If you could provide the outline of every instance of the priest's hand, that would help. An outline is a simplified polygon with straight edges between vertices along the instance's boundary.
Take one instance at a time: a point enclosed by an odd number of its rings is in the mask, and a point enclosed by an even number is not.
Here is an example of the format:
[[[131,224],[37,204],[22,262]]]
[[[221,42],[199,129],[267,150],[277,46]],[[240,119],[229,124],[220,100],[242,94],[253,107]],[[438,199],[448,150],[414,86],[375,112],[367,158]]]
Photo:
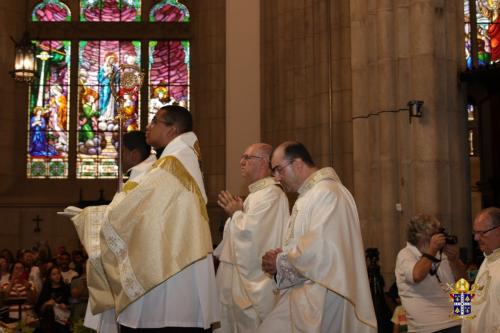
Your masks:
[[[232,216],[235,212],[239,210],[243,211],[243,200],[239,197],[233,196],[230,192],[226,191],[221,191],[218,196],[218,200],[217,202],[220,207],[223,208],[226,213],[230,216]]]
[[[284,251],[280,248],[275,249],[267,251],[262,258],[262,270],[270,275],[274,275],[277,273],[276,262],[277,255]]]

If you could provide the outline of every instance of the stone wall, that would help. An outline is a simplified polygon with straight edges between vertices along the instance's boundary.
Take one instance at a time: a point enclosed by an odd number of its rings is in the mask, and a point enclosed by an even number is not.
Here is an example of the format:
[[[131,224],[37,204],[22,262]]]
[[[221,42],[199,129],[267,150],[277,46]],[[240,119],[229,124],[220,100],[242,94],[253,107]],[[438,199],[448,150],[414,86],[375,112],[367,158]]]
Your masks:
[[[463,7],[457,2],[427,0],[391,1],[329,0],[289,1],[262,1],[262,133],[264,140],[276,144],[289,139],[299,140],[309,147],[318,166],[333,164],[345,184],[354,195],[358,206],[365,247],[378,247],[381,253],[381,267],[388,281],[392,281],[396,254],[404,246],[406,238],[406,221],[418,212],[436,215],[452,233],[458,234],[461,246],[470,246],[470,213],[464,107],[457,74],[464,69],[463,44]],[[406,104],[413,99],[424,100],[424,116],[409,123]],[[401,204],[403,211],[396,211],[396,204]]]

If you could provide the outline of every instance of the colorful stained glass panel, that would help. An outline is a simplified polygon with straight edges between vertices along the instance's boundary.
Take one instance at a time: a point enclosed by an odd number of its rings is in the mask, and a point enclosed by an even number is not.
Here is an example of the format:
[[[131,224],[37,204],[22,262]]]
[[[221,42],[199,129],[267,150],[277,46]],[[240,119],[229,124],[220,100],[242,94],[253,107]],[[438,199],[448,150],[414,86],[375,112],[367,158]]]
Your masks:
[[[465,52],[467,68],[471,69],[472,68],[471,45],[471,32],[470,15],[469,0],[464,0],[464,18],[465,48]]]
[[[149,46],[150,61],[149,62],[149,113],[148,120],[150,121],[160,107],[167,105],[174,104],[189,107],[189,65],[190,61],[189,50],[190,46],[188,41],[150,41]]]
[[[153,6],[150,12],[149,19],[152,22],[189,22],[190,17],[189,12],[186,6],[180,3],[176,0],[163,0]]]
[[[50,22],[54,22],[71,21],[71,14],[70,10],[67,5],[63,3],[59,0],[45,0],[40,3],[34,7],[32,14],[32,20],[35,21]]]
[[[141,15],[141,0],[80,0],[80,20],[83,22],[129,22],[140,21]]]
[[[477,34],[476,38],[477,44],[477,58],[479,67],[495,63],[500,61],[500,0],[476,0],[476,18]],[[464,0],[465,16],[465,40],[467,68],[472,68],[471,46],[470,15],[469,0]]]
[[[137,130],[140,126],[139,108],[140,98],[138,91],[131,91],[120,86],[121,65],[140,66],[140,42],[134,41],[81,41],[79,45],[79,90],[78,131],[77,178],[115,178],[118,174],[118,167],[116,163],[119,137],[119,123],[116,117],[119,109],[123,111],[125,117],[122,124],[123,131]]]
[[[69,87],[70,81],[69,77],[70,67],[70,41],[35,41],[38,73],[34,82],[30,88],[29,102],[28,135],[27,174],[28,178],[67,178],[67,172],[69,137],[68,133],[69,127]]]

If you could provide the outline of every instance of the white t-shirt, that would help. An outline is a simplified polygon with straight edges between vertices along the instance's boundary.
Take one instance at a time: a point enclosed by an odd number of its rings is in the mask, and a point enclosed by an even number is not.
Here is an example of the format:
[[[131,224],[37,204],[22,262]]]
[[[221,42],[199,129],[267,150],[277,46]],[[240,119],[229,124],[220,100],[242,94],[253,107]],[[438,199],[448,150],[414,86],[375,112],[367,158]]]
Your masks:
[[[420,332],[425,333],[460,325],[460,320],[454,320],[450,319],[453,309],[453,304],[446,288],[447,283],[454,284],[455,280],[448,260],[445,254],[437,255],[442,261],[438,264],[433,264],[437,270],[435,275],[428,274],[421,282],[415,283],[413,279],[413,268],[423,255],[413,244],[407,243],[407,246],[398,253],[395,271],[398,289],[402,304],[407,313],[408,332]]]
[[[64,283],[65,283],[69,285],[71,283],[72,279],[78,276],[78,273],[75,271],[71,269],[69,269],[69,270],[65,272],[61,271],[62,279],[63,277]]]

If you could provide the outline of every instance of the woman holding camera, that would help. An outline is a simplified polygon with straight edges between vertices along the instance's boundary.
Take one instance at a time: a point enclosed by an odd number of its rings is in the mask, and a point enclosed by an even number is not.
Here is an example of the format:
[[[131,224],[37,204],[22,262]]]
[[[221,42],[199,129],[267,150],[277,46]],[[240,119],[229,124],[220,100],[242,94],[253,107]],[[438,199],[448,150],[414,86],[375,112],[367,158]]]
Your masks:
[[[460,320],[449,319],[453,308],[447,288],[447,284],[454,284],[456,280],[465,276],[465,267],[459,258],[455,237],[447,235],[437,218],[427,215],[421,214],[412,218],[408,225],[408,241],[406,247],[398,253],[395,272],[397,284],[402,304],[407,313],[408,331],[413,332],[429,333],[433,332],[448,333],[460,332]]]

